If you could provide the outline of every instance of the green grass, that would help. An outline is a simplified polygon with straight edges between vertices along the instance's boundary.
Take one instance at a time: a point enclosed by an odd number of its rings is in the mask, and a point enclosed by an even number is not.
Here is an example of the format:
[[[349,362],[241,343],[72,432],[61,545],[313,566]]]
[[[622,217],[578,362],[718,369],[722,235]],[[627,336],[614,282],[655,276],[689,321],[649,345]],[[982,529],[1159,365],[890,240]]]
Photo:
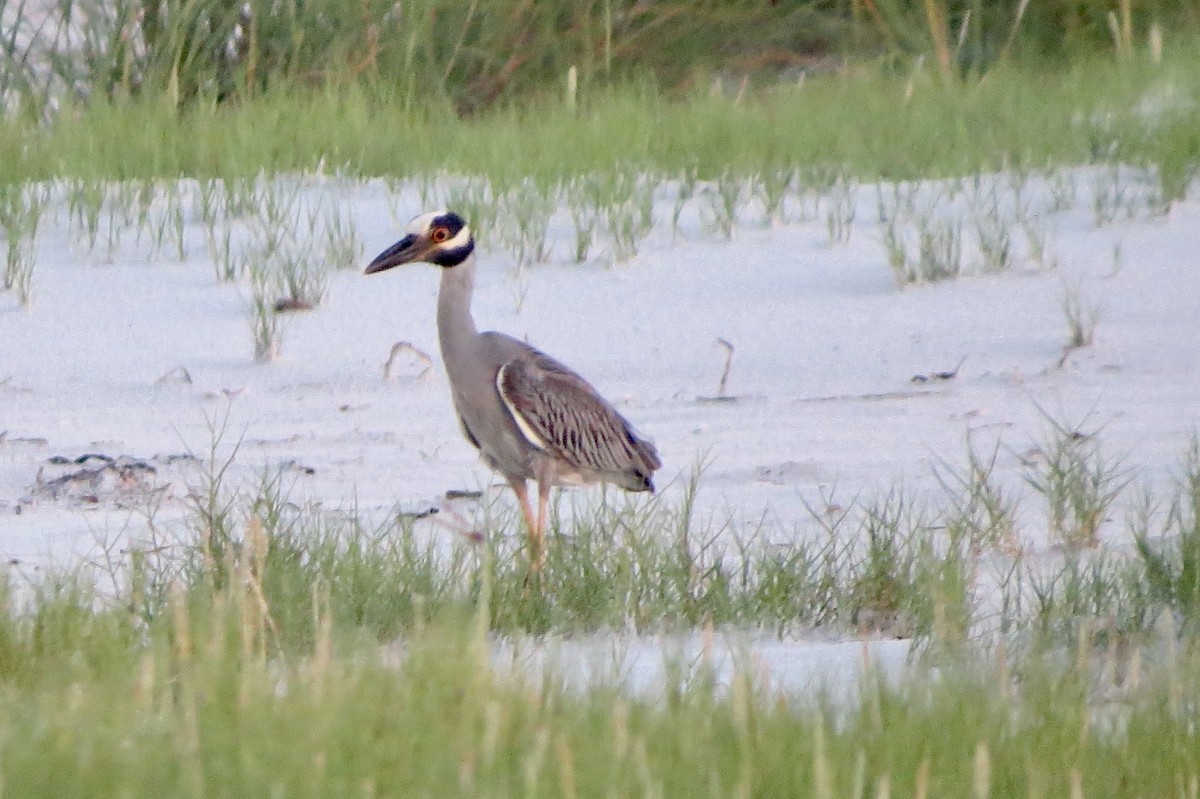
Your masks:
[[[1200,774],[1195,725],[1200,669],[1195,628],[1195,533],[1200,464],[1193,444],[1161,518],[1148,511],[1133,527],[1143,550],[1121,562],[1079,551],[1040,584],[1001,587],[1042,602],[1025,623],[978,647],[973,639],[971,588],[981,553],[996,561],[1010,505],[993,484],[993,460],[970,453],[966,470],[944,476],[948,510],[923,509],[898,491],[862,507],[816,514],[825,532],[812,550],[797,544],[764,546],[747,534],[731,549],[693,515],[690,488],[681,506],[613,502],[558,509],[542,581],[529,583],[512,514],[482,508],[481,537],[448,549],[423,541],[404,522],[375,529],[290,503],[277,475],[241,492],[232,492],[217,428],[203,485],[194,486],[190,542],[135,551],[108,581],[86,572],[41,574],[34,585],[5,586],[0,612],[0,766],[6,796],[651,795],[674,796],[1191,796]],[[493,667],[488,648],[497,635],[637,628],[666,630],[801,624],[864,629],[890,615],[892,633],[919,635],[909,675],[893,683],[868,675],[847,698],[813,688],[801,695],[780,696],[758,663],[740,662],[731,681],[718,684],[707,667],[673,669],[667,653],[664,692],[641,698],[612,683],[573,688],[554,670],[538,682]]]
[[[360,517],[329,519],[317,509],[297,509],[274,475],[248,491],[228,493],[227,487],[196,487],[190,539],[198,543],[178,549],[161,540],[133,558],[134,610],[144,620],[163,615],[175,579],[220,588],[249,568],[271,610],[271,632],[280,646],[313,641],[318,612],[328,613],[338,627],[383,642],[447,613],[484,611],[488,628],[502,634],[586,633],[610,629],[671,633],[711,625],[769,629],[783,634],[815,627],[927,638],[939,635],[965,640],[970,623],[970,582],[978,536],[959,532],[946,541],[939,528],[958,511],[943,518],[922,510],[901,492],[830,515],[817,515],[804,530],[769,534],[693,519],[691,509],[697,482],[688,487],[681,505],[612,496],[570,507],[560,503],[553,512],[545,569],[531,578],[518,517],[509,510],[484,506],[470,528],[454,533],[455,521],[417,532],[409,519],[394,519],[373,528]]]
[[[0,617],[0,761],[6,796],[591,796],[1067,796],[1077,781],[1086,796],[1187,796],[1200,768],[1193,726],[1200,672],[1194,651],[1179,652],[1162,666],[1141,666],[1136,680],[1094,691],[1087,657],[1056,665],[993,661],[940,664],[937,673],[920,668],[898,685],[867,678],[853,699],[831,701],[820,690],[784,701],[745,663],[728,688],[717,688],[703,674],[657,698],[637,699],[612,686],[568,691],[551,679],[538,684],[494,671],[473,614],[441,614],[384,650],[345,635],[349,627],[321,609],[314,615],[317,634],[309,644],[274,648],[268,612],[249,577],[222,587],[179,583],[162,615],[140,621],[117,603],[106,611],[84,590],[46,591],[26,613],[7,608]],[[1120,698],[1117,706],[1105,706],[1098,697]]]
[[[157,99],[179,108],[208,101],[230,102],[290,87],[386,85],[407,103],[435,97],[468,115],[532,97],[564,94],[569,70],[574,84],[585,93],[641,79],[679,95],[719,77],[734,83],[765,83],[809,69],[825,69],[842,60],[880,60],[894,65],[925,57],[944,82],[979,79],[1000,63],[1040,61],[1059,64],[1073,56],[1100,52],[1128,61],[1140,45],[1157,52],[1165,35],[1194,35],[1200,28],[1200,9],[1194,0],[1119,0],[1112,9],[1108,3],[1029,3],[1024,0],[878,0],[763,2],[756,0],[641,2],[637,0],[575,0],[547,5],[518,0],[413,0],[400,7],[389,0],[316,0],[284,4],[263,0],[127,0],[120,3],[86,0],[40,4],[4,0],[5,31],[0,38],[0,93],[31,116],[40,116],[64,96]]]
[[[356,176],[419,176],[441,171],[487,176],[502,188],[525,179],[551,183],[582,174],[640,171],[680,174],[692,168],[709,180],[729,171],[753,176],[782,166],[831,165],[863,179],[929,178],[1016,166],[1026,169],[1116,159],[1159,166],[1176,193],[1195,170],[1200,147],[1200,56],[1194,43],[1180,42],[1161,65],[1088,56],[1056,70],[997,67],[981,81],[947,84],[928,71],[895,74],[869,65],[811,77],[800,87],[782,85],[737,98],[700,92],[672,101],[650,86],[599,91],[584,98],[575,114],[558,100],[503,108],[463,120],[448,105],[408,103],[394,94],[358,87],[273,92],[224,105],[197,103],[181,111],[157,100],[98,101],[61,111],[52,123],[36,123],[18,114],[0,121],[0,148],[13,155],[0,163],[0,183],[75,176],[115,178],[252,176],[259,172],[310,171],[318,166]],[[1172,98],[1160,116],[1144,117],[1131,110],[1158,97]]]
[[[206,484],[196,488],[187,542],[131,552],[101,596],[90,573],[40,575],[35,586],[4,587],[0,613],[0,785],[7,796],[612,796],[1196,796],[1200,791],[1200,747],[1196,743],[1200,464],[1193,445],[1175,490],[1128,519],[1131,551],[1092,550],[1100,523],[1124,497],[1126,469],[1056,425],[1042,448],[1059,455],[1034,482],[1053,526],[1069,516],[1071,545],[1060,560],[1026,558],[1013,525],[1019,496],[997,485],[991,460],[970,451],[965,468],[943,467],[944,496],[928,505],[898,491],[839,510],[831,500],[779,537],[693,517],[694,482],[679,504],[615,499],[557,509],[544,575],[530,582],[516,514],[491,506],[449,546],[437,546],[400,519],[377,526],[291,505],[277,475],[235,492],[213,450]],[[900,180],[1114,161],[1156,167],[1164,199],[1183,197],[1200,164],[1200,61],[1195,41],[1169,38],[1161,65],[1137,52],[1078,51],[1063,60],[990,61],[1011,7],[967,32],[963,74],[950,80],[941,67],[914,68],[910,55],[939,48],[937,34],[915,3],[877,0],[887,23],[856,19],[857,36],[890,39],[889,58],[779,85],[762,73],[743,95],[734,81],[712,94],[713,60],[688,79],[681,54],[706,38],[663,42],[662,63],[606,69],[593,49],[572,111],[551,86],[579,49],[604,40],[600,4],[572,4],[571,19],[584,20],[527,81],[481,103],[470,77],[496,73],[483,46],[446,65],[461,18],[426,16],[397,43],[421,44],[405,83],[306,74],[322,43],[262,50],[271,74],[224,101],[119,86],[40,121],[17,113],[0,120],[0,185],[60,179],[91,246],[105,236],[103,180],[219,178],[228,216],[263,214],[254,176],[320,168],[351,177],[396,176],[424,186],[441,171],[484,178],[474,203],[577,181],[596,207],[639,211],[632,179],[719,180]],[[791,634],[805,629],[912,637],[918,654],[911,677],[892,686],[869,678],[850,700],[776,695],[754,663],[744,663],[731,686],[716,687],[705,669],[646,701],[610,686],[566,691],[553,675],[537,684],[493,670],[486,646],[495,637],[611,631],[693,632],[711,625]],[[1096,38],[1105,21],[1081,10],[1061,35],[1045,7],[1030,10],[1031,35]],[[466,42],[494,29],[493,45],[554,21],[540,14],[513,26],[469,29]],[[999,567],[997,617],[983,617],[978,591],[986,566]],[[612,40],[625,56],[646,43],[645,19]],[[1162,10],[1187,14],[1168,3],[1137,3],[1139,32]],[[935,3],[954,25],[982,3]],[[477,5],[489,14],[514,10],[498,0]],[[1165,96],[1164,113],[1139,112]],[[333,50],[348,39],[323,29]],[[443,83],[417,92],[418,76]]]
[[[1185,459],[1185,465],[1178,478],[1178,490],[1166,503],[1165,519],[1157,519],[1154,498],[1148,497],[1132,520],[1138,554],[1143,566],[1149,593],[1194,627],[1200,622],[1200,439],[1194,437]],[[1155,536],[1149,531],[1155,528],[1156,522],[1166,528],[1163,535]]]
[[[940,466],[941,493],[919,499],[900,490],[845,505],[824,496],[792,530],[743,528],[693,515],[702,480],[697,473],[676,501],[600,495],[577,505],[560,501],[553,508],[545,569],[535,578],[530,575],[518,516],[510,509],[487,503],[469,517],[414,529],[412,519],[394,518],[374,526],[356,514],[332,516],[289,499],[281,473],[239,491],[227,484],[228,460],[218,460],[195,486],[184,545],[166,537],[135,551],[107,582],[131,585],[124,604],[146,624],[166,615],[175,583],[215,590],[250,581],[266,609],[272,646],[285,650],[313,645],[322,614],[347,635],[376,642],[389,642],[449,613],[476,615],[498,635],[583,634],[613,629],[673,633],[711,625],[792,634],[818,628],[841,634],[881,634],[913,639],[936,650],[1002,643],[1012,649],[1048,644],[1073,646],[1082,636],[1099,642],[1116,636],[1135,644],[1149,640],[1164,612],[1192,631],[1198,619],[1195,597],[1195,510],[1200,502],[1200,463],[1191,451],[1174,490],[1156,499],[1144,497],[1124,526],[1088,521],[1087,534],[1063,535],[1061,507],[1120,506],[1129,482],[1083,478],[1134,471],[1075,438],[1075,428],[1059,423],[1043,445],[1051,453],[1071,448],[1070,479],[1045,480],[1022,494],[997,486],[994,460],[968,451],[966,467]],[[1047,529],[1071,546],[1043,552],[1027,551],[1013,514],[1019,501],[1037,498],[1048,505]],[[1101,531],[1106,542],[1138,541],[1137,550],[1096,548]]]

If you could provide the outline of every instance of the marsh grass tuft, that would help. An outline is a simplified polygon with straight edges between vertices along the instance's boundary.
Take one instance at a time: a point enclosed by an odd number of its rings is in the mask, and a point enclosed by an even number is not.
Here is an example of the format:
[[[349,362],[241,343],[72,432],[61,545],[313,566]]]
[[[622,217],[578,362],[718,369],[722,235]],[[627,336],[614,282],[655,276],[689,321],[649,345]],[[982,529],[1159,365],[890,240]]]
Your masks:
[[[1153,502],[1148,498],[1142,507],[1142,512],[1131,521],[1139,560],[1148,589],[1154,600],[1170,610],[1194,632],[1200,625],[1200,440],[1193,436],[1174,495],[1169,501],[1161,533],[1154,535]]]
[[[276,308],[278,300],[278,285],[272,274],[259,262],[252,262],[249,269],[251,290],[247,313],[253,337],[253,355],[255,360],[262,363],[270,362],[278,358],[281,352],[284,322]]]
[[[495,215],[496,228],[493,232],[496,241],[510,253],[518,270],[531,265],[544,263],[550,258],[550,252],[547,235],[550,219],[556,208],[558,199],[556,187],[528,179],[517,182],[496,199],[503,210]]]
[[[769,165],[751,179],[750,192],[762,206],[762,221],[764,226],[774,227],[787,222],[787,200],[792,189],[796,171],[794,165],[787,163],[779,165]]]
[[[732,170],[726,169],[717,178],[704,188],[702,195],[706,203],[702,208],[702,218],[706,229],[717,234],[726,239],[732,239],[737,223],[745,189],[742,176]]]
[[[1102,452],[1096,434],[1081,431],[1078,426],[1061,423],[1045,415],[1051,429],[1045,440],[1035,447],[1036,459],[1026,474],[1026,481],[1048,503],[1050,535],[1069,549],[1089,548],[1098,545],[1100,529],[1114,503],[1131,479],[1128,469],[1118,459],[1106,456]]]
[[[43,210],[48,200],[48,193],[43,187],[35,185],[0,187],[0,230],[5,240],[3,289],[14,290],[21,305],[28,306],[32,301],[32,277],[37,258],[36,238]]]
[[[1084,296],[1081,284],[1064,284],[1061,308],[1067,327],[1067,338],[1058,366],[1063,366],[1072,352],[1092,345],[1095,340],[1095,331],[1102,316],[1102,309],[1100,305]],[[1119,263],[1119,248],[1114,251],[1114,259]]]
[[[1002,446],[997,441],[987,455],[978,451],[973,441],[968,440],[964,468],[945,463],[935,470],[935,476],[943,489],[946,503],[946,531],[951,544],[966,546],[969,551],[980,552],[1001,548],[1013,551],[1017,550],[1016,531],[1017,498],[1001,486],[995,473]]]
[[[323,255],[331,269],[353,269],[360,266],[364,255],[364,244],[353,220],[343,213],[336,204],[325,208],[318,221],[310,219],[309,231],[321,230],[324,235]]]
[[[917,274],[919,278],[916,282],[932,282],[959,277],[963,269],[961,236],[962,232],[961,224],[953,221],[938,221],[930,220],[918,230]]]
[[[822,196],[826,207],[826,226],[827,238],[830,245],[847,243],[851,236],[857,211],[857,183],[843,175],[839,174],[835,181]]]

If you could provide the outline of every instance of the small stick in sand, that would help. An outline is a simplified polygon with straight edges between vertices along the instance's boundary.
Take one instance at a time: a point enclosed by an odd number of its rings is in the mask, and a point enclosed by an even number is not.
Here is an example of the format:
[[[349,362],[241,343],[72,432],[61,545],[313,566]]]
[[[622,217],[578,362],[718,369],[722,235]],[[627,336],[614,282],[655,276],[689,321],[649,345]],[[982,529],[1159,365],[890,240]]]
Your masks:
[[[718,386],[716,396],[722,398],[726,397],[727,386],[731,371],[732,361],[735,349],[734,345],[729,341],[723,337],[719,337],[715,340],[718,345],[726,350],[725,362]]]

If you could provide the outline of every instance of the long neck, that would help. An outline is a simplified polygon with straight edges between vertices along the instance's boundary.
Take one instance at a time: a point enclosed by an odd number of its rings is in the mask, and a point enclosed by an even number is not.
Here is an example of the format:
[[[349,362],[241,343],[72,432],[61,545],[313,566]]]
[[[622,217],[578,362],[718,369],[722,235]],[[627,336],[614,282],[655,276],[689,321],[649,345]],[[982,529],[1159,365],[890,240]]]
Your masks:
[[[456,362],[451,353],[462,352],[477,333],[476,327],[470,309],[475,277],[475,256],[472,252],[466,259],[456,266],[443,268],[438,298],[437,323],[440,344],[444,362]]]

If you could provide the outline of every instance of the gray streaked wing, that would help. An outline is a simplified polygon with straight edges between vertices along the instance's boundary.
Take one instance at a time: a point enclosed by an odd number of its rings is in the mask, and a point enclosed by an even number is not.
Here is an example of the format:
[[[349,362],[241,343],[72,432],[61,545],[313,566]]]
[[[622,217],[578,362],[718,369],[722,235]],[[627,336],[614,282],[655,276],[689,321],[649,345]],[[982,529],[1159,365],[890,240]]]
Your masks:
[[[501,367],[497,376],[497,387],[505,404],[530,442],[575,467],[606,473],[632,472],[646,478],[661,465],[653,444],[638,437],[628,422],[582,377],[552,358],[531,348],[528,356],[512,359]]]

